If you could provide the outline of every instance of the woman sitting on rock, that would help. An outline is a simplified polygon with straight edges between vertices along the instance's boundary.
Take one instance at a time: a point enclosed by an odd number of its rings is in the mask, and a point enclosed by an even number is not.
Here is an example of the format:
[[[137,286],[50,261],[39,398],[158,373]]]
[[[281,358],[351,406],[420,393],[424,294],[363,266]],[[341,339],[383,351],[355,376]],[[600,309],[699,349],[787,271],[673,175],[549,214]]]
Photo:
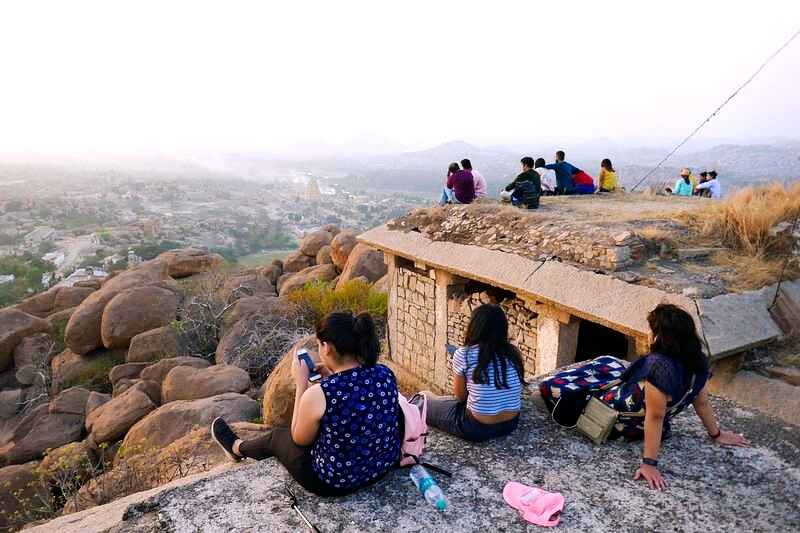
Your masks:
[[[670,436],[670,420],[691,404],[702,422],[712,442],[720,445],[742,446],[748,443],[741,435],[721,430],[716,420],[709,398],[707,383],[710,376],[708,365],[692,316],[680,307],[670,304],[659,304],[647,317],[653,338],[650,353],[625,368],[626,362],[610,356],[602,356],[579,367],[560,372],[541,382],[539,389],[550,411],[565,391],[583,389],[617,411],[618,415],[610,438],[624,437],[631,441],[644,439],[642,459],[633,479],[645,479],[651,488],[664,489],[666,483],[658,468],[658,456],[662,440]]]
[[[520,352],[508,341],[508,323],[504,311],[497,305],[483,304],[473,311],[466,333],[465,346],[455,351],[452,362],[453,374],[453,396],[445,397],[435,395],[428,391],[423,392],[427,399],[427,424],[468,441],[485,441],[509,434],[517,428],[521,406],[521,397],[524,380],[524,365]]]
[[[211,429],[213,438],[234,461],[246,457],[259,460],[274,456],[282,463],[297,482],[307,490],[321,496],[335,496],[349,494],[380,479],[398,462],[402,437],[399,432],[398,393],[395,376],[390,369],[377,363],[380,348],[374,324],[369,314],[364,313],[354,317],[350,312],[335,312],[324,317],[317,325],[316,332],[322,364],[317,368],[324,377],[316,384],[309,384],[309,368],[293,354],[293,373],[296,383],[296,393],[291,428],[274,427],[257,439],[242,442],[221,417],[214,420]]]

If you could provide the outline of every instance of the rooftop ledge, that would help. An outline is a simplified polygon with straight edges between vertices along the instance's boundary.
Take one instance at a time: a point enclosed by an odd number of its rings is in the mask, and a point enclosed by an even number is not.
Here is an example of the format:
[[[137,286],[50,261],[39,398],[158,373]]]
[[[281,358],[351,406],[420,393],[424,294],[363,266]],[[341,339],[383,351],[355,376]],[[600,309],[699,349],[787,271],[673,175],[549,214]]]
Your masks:
[[[701,251],[685,257],[651,258],[637,230],[648,223],[667,225],[675,214],[703,206],[709,199],[679,199],[637,195],[635,201],[626,196],[611,195],[604,198],[564,197],[544,198],[540,210],[531,212],[492,203],[419,210],[359,235],[361,242],[395,255],[470,279],[496,286],[630,335],[648,335],[646,314],[660,303],[674,303],[692,313],[702,326],[712,358],[723,357],[776,339],[782,333],[767,311],[775,292],[774,285],[738,294],[709,286],[699,277],[705,267]],[[694,290],[680,290],[680,273],[691,270]],[[800,282],[783,283],[787,293],[800,303]],[[611,266],[601,269],[599,261]]]

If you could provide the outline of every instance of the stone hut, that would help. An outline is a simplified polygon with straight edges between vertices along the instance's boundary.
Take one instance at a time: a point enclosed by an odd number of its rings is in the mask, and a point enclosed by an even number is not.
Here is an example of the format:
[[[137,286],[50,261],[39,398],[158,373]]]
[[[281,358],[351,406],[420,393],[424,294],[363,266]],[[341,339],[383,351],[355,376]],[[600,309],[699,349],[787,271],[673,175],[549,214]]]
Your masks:
[[[457,346],[461,346],[472,309],[484,302],[498,303],[508,315],[511,339],[524,355],[527,378],[550,372],[562,366],[608,353],[631,360],[647,352],[649,344],[648,312],[661,302],[679,305],[695,317],[713,361],[780,337],[781,331],[766,311],[775,288],[740,294],[702,285],[702,277],[680,277],[674,264],[698,261],[710,252],[679,250],[668,257],[662,253],[648,254],[646,242],[637,235],[635,222],[598,225],[591,217],[577,225],[575,213],[554,209],[547,219],[543,213],[511,215],[498,206],[456,206],[440,211],[434,220],[412,214],[361,234],[358,240],[383,251],[389,277],[388,341],[391,360],[418,379],[439,391],[450,390],[450,359]],[[784,285],[800,303],[800,284],[792,283]],[[497,224],[499,214],[508,226]],[[604,209],[616,210],[612,201]]]

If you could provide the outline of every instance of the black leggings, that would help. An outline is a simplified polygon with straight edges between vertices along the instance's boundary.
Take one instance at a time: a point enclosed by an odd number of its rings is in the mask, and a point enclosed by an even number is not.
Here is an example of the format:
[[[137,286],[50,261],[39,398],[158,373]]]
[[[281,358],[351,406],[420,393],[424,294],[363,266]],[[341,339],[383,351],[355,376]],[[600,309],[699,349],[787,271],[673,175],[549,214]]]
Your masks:
[[[277,427],[266,431],[262,436],[246,441],[242,441],[239,447],[239,453],[244,457],[261,460],[274,456],[303,488],[319,496],[342,496],[350,494],[363,487],[355,487],[344,489],[335,488],[321,480],[314,471],[312,465],[311,446],[299,446],[293,441],[290,429],[285,427]],[[369,485],[383,478],[383,474],[367,485]]]

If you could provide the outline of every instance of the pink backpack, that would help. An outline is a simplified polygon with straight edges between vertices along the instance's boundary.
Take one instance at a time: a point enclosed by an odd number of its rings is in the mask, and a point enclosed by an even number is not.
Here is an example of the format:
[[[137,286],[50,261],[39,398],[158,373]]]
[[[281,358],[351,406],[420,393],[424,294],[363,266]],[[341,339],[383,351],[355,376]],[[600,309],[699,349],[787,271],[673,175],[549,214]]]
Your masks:
[[[412,400],[418,397],[422,399],[420,407],[408,400],[403,395],[398,393],[398,402],[403,415],[403,439],[401,449],[400,466],[412,466],[419,463],[424,450],[428,429],[426,422],[427,406],[427,400],[425,396],[420,394],[415,395]]]

